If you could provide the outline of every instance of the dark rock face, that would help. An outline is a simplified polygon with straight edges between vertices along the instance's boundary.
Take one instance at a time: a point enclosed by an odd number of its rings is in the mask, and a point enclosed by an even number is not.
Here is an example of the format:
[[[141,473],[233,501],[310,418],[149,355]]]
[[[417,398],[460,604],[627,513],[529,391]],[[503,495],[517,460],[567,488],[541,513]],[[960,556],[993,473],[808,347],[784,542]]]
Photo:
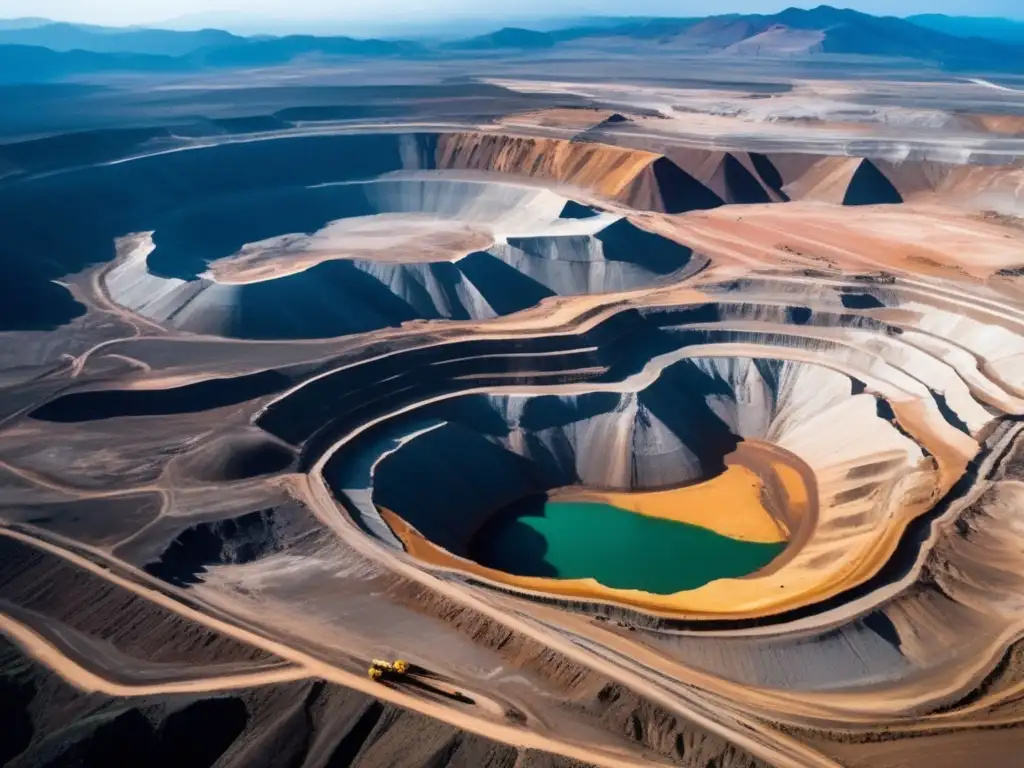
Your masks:
[[[159,768],[176,768],[183,766],[210,768],[244,730],[248,716],[244,702],[234,698],[217,698],[197,701],[168,715],[156,728],[140,709],[129,709],[102,723],[92,731],[87,730],[77,739],[53,745],[53,753],[40,764],[53,768],[69,768],[109,766],[113,768],[132,768],[143,765]]]
[[[843,199],[843,205],[851,205],[898,204],[903,202],[903,198],[892,183],[879,169],[875,164],[868,160],[862,160],[851,178],[846,192]]]
[[[182,532],[165,551],[159,561],[146,566],[147,572],[170,583],[181,586],[199,582],[207,566],[215,565],[248,563],[277,550],[272,510],[246,514],[241,517],[196,525]]]
[[[35,687],[30,681],[13,678],[0,679],[0,715],[6,725],[0,733],[0,764],[6,765],[15,757],[23,752],[34,739],[34,725],[27,709],[35,694]]]

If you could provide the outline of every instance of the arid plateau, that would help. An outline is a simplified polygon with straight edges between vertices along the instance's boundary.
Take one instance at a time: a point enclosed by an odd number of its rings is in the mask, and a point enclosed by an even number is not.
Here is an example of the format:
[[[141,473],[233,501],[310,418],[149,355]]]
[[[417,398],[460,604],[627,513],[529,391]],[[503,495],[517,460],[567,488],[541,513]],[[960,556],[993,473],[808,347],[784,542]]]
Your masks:
[[[105,91],[66,96],[91,123],[11,128],[0,143],[0,486],[0,763],[15,766],[447,766],[529,768],[584,766],[943,768],[1022,765],[1024,738],[1024,91],[963,78],[882,74],[812,77],[797,68],[694,70],[680,83],[623,54],[620,76],[589,75],[582,52],[547,78],[545,63],[513,58],[500,64],[426,64],[414,85],[411,63],[367,64],[368,85],[340,85],[328,69],[260,72],[277,90],[186,74],[110,80]],[[407,659],[411,673],[368,678],[373,659]],[[99,110],[144,115],[129,128],[97,123]]]

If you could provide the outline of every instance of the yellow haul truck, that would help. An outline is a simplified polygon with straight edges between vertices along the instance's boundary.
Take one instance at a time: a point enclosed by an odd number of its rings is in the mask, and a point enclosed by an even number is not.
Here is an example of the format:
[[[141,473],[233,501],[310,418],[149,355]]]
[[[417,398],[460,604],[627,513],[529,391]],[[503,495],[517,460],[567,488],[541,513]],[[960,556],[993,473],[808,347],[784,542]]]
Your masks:
[[[367,673],[371,679],[377,681],[399,678],[408,673],[409,669],[409,665],[406,661],[399,659],[392,662],[379,659],[373,659]]]

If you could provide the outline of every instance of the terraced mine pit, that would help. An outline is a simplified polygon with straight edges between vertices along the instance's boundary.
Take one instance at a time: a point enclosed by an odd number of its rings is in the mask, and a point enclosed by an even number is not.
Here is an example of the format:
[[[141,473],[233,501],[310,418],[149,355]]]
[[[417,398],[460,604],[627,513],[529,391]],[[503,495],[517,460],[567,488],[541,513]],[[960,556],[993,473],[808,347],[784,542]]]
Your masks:
[[[128,257],[105,278],[112,299],[148,318],[185,331],[243,338],[315,338],[371,330],[415,319],[481,320],[527,308],[550,296],[627,290],[693,271],[689,249],[638,228],[623,217],[593,210],[545,189],[485,180],[466,181],[439,174],[424,178],[389,178],[236,195],[179,211],[152,235],[125,240]]]
[[[605,597],[614,589],[634,591],[623,600],[646,602],[646,592],[686,601],[685,593],[723,578],[745,577],[769,564],[792,534],[800,537],[813,518],[807,485],[815,482],[804,461],[766,442],[779,399],[789,408],[814,385],[834,385],[836,402],[849,393],[849,381],[814,368],[754,359],[693,358],[656,325],[657,313],[634,323],[620,323],[622,335],[594,354],[595,362],[615,363],[589,385],[570,383],[548,387],[564,394],[451,396],[403,411],[396,424],[380,424],[326,462],[324,473],[335,494],[349,502],[367,531],[397,543],[435,563],[459,568],[458,558],[482,566],[471,571],[497,581],[546,591]],[[676,350],[646,359],[658,343]],[[837,402],[814,403],[826,414]]]
[[[1021,168],[711,149],[635,137],[623,116],[609,145],[594,126],[574,138],[531,134],[521,120],[433,132],[356,129],[214,137],[152,152],[142,145],[109,162],[0,179],[5,301],[36,310],[0,313],[8,339],[0,460],[4,496],[0,582],[4,630],[24,653],[97,697],[207,695],[224,702],[238,766],[272,748],[307,755],[312,731],[342,717],[354,741],[315,743],[342,765],[393,719],[392,704],[492,744],[512,745],[520,755],[547,753],[596,765],[904,765],[875,736],[938,754],[973,728],[1020,729],[1021,550],[1019,540],[1021,423],[1024,416],[1024,229],[1008,211],[1018,202]],[[407,658],[422,674],[410,684],[366,679],[367,658]],[[37,670],[17,696],[58,696],[60,679]],[[146,711],[192,723],[193,710],[154,706]],[[32,741],[24,761],[52,748]],[[179,640],[154,650],[159,631]],[[566,121],[531,118],[554,131]]]

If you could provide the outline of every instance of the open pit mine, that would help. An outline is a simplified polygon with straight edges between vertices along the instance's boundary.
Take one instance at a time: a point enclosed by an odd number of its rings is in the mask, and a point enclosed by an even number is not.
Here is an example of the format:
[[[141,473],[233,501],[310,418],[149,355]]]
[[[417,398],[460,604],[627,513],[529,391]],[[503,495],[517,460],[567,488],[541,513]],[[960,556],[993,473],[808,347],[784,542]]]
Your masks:
[[[1004,209],[1018,203],[1024,172],[1019,164],[721,149],[583,130],[563,136],[567,111],[445,131],[387,128],[220,136],[167,148],[129,147],[114,159],[5,176],[0,182],[3,359],[0,434],[0,654],[3,725],[0,760],[10,765],[301,766],[780,766],[893,768],[1020,764],[1024,704],[1024,224]]]

